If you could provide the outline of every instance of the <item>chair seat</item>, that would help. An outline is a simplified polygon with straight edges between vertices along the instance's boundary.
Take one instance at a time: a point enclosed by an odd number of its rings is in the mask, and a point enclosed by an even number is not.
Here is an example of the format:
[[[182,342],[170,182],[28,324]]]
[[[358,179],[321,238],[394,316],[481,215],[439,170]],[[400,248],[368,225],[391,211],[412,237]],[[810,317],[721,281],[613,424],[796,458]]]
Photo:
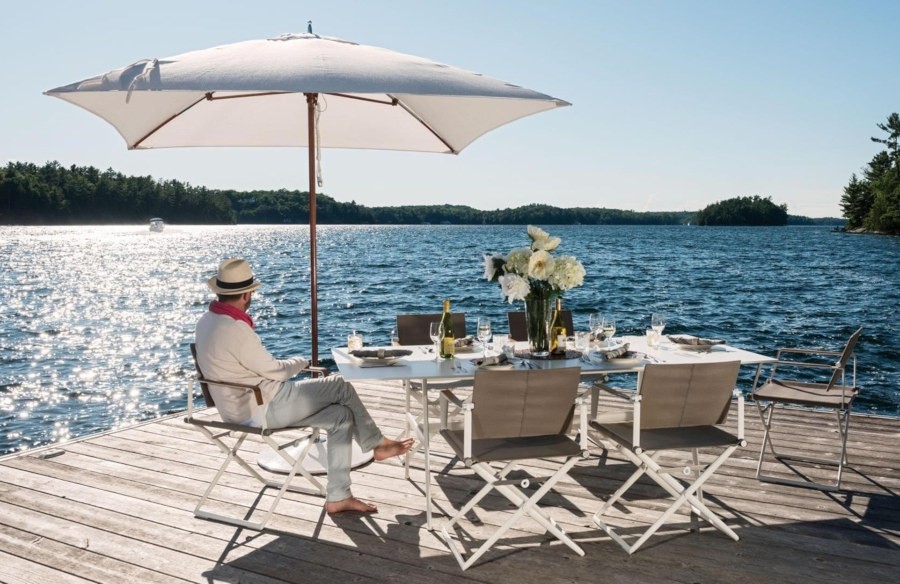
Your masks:
[[[752,393],[753,398],[759,400],[768,400],[799,405],[830,407],[845,407],[851,402],[858,392],[858,388],[847,386],[834,385],[829,389],[827,384],[819,383],[810,383],[772,379],[762,385]]]
[[[640,448],[652,451],[659,450],[699,448],[733,445],[740,442],[738,437],[715,426],[698,426],[694,427],[663,428],[659,429],[642,429],[640,433]],[[634,447],[633,440],[633,423],[609,423],[603,424],[592,421],[590,427],[630,449]]]
[[[472,457],[475,461],[484,462],[503,460],[538,458],[565,457],[578,455],[581,451],[579,444],[567,436],[558,435],[525,437],[501,439],[473,439],[472,444]],[[463,430],[442,429],[441,434],[460,459],[464,459],[464,434]]]

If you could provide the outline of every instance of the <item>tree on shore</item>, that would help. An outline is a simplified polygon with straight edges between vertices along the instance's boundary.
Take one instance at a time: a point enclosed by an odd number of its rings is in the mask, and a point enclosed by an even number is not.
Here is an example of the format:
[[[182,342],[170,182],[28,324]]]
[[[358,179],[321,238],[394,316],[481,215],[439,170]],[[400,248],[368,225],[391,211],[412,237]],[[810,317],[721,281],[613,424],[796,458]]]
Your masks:
[[[887,137],[871,137],[871,141],[885,145],[886,149],[876,154],[862,173],[861,179],[854,173],[845,188],[841,201],[841,206],[847,222],[846,229],[859,229],[900,235],[900,115],[893,113],[887,118],[887,122],[876,126],[886,133]]]

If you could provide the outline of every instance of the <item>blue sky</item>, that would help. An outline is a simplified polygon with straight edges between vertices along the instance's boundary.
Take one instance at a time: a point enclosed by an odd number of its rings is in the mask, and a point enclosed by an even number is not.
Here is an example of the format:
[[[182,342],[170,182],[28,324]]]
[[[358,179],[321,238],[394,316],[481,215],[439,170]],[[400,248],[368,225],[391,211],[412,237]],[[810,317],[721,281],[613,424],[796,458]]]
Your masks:
[[[788,205],[790,214],[839,217],[843,185],[880,150],[869,138],[883,134],[875,126],[900,109],[900,78],[895,71],[900,48],[900,2],[893,0],[825,1],[542,1],[296,1],[155,0],[148,3],[101,1],[34,0],[4,4],[0,33],[0,73],[5,82],[0,97],[0,165],[12,160],[87,165],[218,188],[307,189],[306,149],[180,149],[128,152],[114,128],[83,110],[41,94],[45,90],[147,58],[162,57],[211,46],[305,30],[307,20],[313,20],[315,32],[429,58],[534,89],[573,102],[573,106],[526,118],[485,135],[457,156],[392,152],[328,150],[323,152],[324,192],[340,200],[370,205],[395,205],[450,202],[489,210],[533,203],[642,210],[693,210],[733,196],[760,195]]]

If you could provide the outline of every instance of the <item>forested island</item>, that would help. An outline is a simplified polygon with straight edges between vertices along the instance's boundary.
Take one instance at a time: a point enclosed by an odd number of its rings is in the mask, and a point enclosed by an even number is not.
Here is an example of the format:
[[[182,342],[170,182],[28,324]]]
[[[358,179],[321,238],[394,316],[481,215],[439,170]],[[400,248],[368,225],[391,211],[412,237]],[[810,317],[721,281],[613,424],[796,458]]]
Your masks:
[[[64,167],[57,162],[49,162],[41,166],[32,163],[12,162],[0,168],[0,224],[49,225],[141,224],[156,216],[174,224],[307,224],[309,216],[308,192],[295,190],[255,191],[218,190],[195,186],[175,180],[157,180],[150,176],[127,176],[113,170],[78,166]],[[842,225],[844,220],[832,218],[816,219],[787,215],[786,207],[774,205],[770,198],[740,197],[712,205],[701,211],[647,212],[588,207],[562,208],[536,204],[498,210],[481,210],[459,205],[432,205],[389,207],[368,207],[352,202],[342,202],[320,193],[317,197],[317,221],[321,224],[480,224],[515,225],[528,224],[557,225],[574,224],[597,225],[678,225],[693,224],[716,225]],[[759,210],[770,208],[778,210],[778,222],[759,222]]]

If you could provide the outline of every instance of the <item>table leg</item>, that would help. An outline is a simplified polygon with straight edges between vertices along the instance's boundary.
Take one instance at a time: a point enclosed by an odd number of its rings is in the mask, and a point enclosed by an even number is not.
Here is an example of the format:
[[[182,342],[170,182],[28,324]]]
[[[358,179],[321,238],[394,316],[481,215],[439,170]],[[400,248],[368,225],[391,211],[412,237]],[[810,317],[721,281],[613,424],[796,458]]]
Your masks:
[[[430,461],[430,416],[428,410],[428,390],[427,379],[422,379],[422,395],[424,412],[423,421],[424,448],[425,480],[426,510],[426,526],[429,531],[433,531],[432,522],[431,474]]]

